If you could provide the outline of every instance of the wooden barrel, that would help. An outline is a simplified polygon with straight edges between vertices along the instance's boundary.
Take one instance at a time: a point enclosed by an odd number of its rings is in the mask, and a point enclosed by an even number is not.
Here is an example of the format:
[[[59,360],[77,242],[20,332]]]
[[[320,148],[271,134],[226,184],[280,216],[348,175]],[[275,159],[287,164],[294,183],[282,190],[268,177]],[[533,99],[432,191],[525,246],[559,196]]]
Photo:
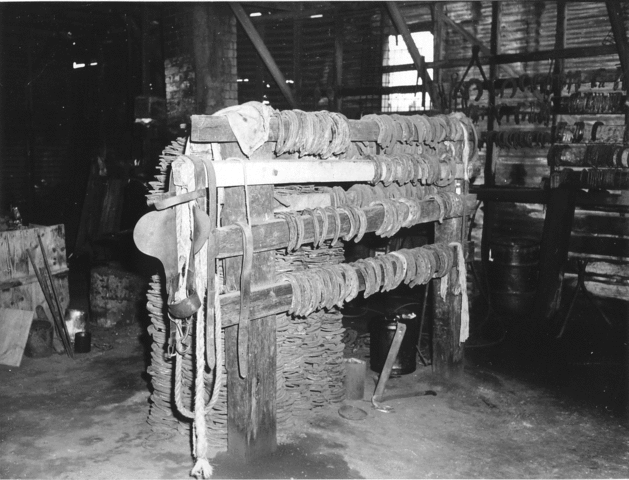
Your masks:
[[[492,306],[497,313],[507,314],[517,316],[523,316],[531,313],[535,295],[539,272],[539,260],[540,246],[538,241],[525,238],[498,238],[490,241],[489,263],[487,268]]]

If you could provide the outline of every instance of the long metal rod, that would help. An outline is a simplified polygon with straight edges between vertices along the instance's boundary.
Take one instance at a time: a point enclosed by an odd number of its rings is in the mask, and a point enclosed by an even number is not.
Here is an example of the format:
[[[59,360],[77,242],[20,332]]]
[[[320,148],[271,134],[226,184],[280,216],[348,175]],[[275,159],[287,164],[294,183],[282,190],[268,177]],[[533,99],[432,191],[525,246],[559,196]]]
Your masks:
[[[232,10],[252,42],[257,51],[267,67],[285,98],[293,109],[298,108],[298,105],[292,93],[287,84],[284,76],[277,65],[267,47],[248,16],[240,4],[241,3],[231,2],[229,4]]]
[[[47,255],[45,251],[44,245],[39,234],[36,234],[39,244],[41,251],[46,273],[47,273],[48,280],[50,283],[50,287],[56,308],[58,317],[61,323],[66,342],[70,345],[71,343],[68,330],[64,320],[64,315],[56,288],[50,266],[48,262]],[[70,356],[73,357],[72,349],[70,347]]]
[[[71,346],[67,342],[67,338],[64,333],[62,326],[56,313],[56,309],[50,292],[42,271],[40,271],[36,264],[34,255],[31,249],[27,247],[27,253],[36,276],[52,315],[54,326],[68,356],[72,357]],[[61,322],[63,322],[62,318]]]

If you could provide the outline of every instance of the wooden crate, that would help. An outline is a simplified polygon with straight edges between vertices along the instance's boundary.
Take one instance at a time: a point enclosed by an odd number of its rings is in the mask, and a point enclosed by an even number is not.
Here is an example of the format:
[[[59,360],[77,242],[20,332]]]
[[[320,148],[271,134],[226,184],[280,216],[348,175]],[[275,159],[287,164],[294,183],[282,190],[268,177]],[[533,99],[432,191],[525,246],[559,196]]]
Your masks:
[[[66,260],[65,230],[63,225],[56,225],[21,229],[0,232],[0,308],[7,308],[34,311],[39,304],[43,307],[49,320],[53,319],[27,253],[27,248],[32,248],[39,268],[44,266],[36,235],[40,235],[42,239],[62,308],[64,312],[69,303],[68,267]]]

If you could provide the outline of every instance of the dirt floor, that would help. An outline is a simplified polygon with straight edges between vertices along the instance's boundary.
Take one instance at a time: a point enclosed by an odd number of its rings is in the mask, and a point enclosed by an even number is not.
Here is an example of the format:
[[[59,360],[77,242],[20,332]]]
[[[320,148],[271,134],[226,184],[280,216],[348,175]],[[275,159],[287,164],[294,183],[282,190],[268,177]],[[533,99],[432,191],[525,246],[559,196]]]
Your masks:
[[[536,348],[500,334],[501,322],[494,318],[485,324],[472,344],[479,345],[482,339],[495,345],[466,349],[466,366],[460,377],[446,381],[435,378],[430,367],[419,362],[415,373],[389,380],[386,396],[395,413],[383,413],[372,409],[369,401],[378,375],[369,371],[364,399],[344,403],[363,409],[368,417],[357,422],[339,417],[338,406],[322,409],[283,434],[276,454],[246,466],[232,462],[226,452],[212,452],[215,478],[576,478],[629,478],[629,426],[626,415],[626,310],[613,305],[608,307],[616,325],[612,330],[595,320],[585,304],[581,321],[575,320],[561,341],[536,342]],[[0,478],[187,478],[193,463],[190,454],[190,439],[179,434],[154,436],[146,422],[150,380],[146,374],[146,334],[140,326],[134,325],[107,330],[92,327],[93,345],[91,353],[78,355],[74,361],[61,354],[41,359],[24,358],[20,368],[0,367]],[[375,299],[362,312],[346,318],[346,326],[364,332],[367,317],[376,315],[374,304],[383,309],[382,299]],[[404,298],[391,302],[392,309]],[[365,349],[353,353],[365,355]]]

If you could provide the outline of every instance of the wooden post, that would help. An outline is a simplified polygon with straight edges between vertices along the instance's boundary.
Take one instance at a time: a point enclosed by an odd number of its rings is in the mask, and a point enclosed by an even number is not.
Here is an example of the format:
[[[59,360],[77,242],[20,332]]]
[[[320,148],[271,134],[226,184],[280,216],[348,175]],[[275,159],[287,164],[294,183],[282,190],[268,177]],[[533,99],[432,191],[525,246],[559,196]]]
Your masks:
[[[556,312],[560,304],[562,279],[568,255],[570,237],[573,223],[576,200],[576,190],[571,187],[562,187],[551,190],[545,218],[540,249],[540,264],[539,279],[534,308],[534,318],[540,322],[540,326]]]
[[[262,58],[264,62],[277,84],[280,90],[288,102],[291,108],[299,108],[295,100],[291,91],[286,83],[286,80],[263,41],[247,14],[239,3],[229,3],[229,5],[251,40],[258,53]]]
[[[343,27],[344,23],[343,19],[343,15],[338,12],[335,21],[335,47],[334,54],[335,52],[334,73],[334,103],[333,110],[337,112],[341,112],[342,103],[342,99],[340,95],[340,91],[343,83],[342,79],[343,75],[343,53],[344,47],[343,38]]]
[[[433,4],[433,28],[434,36],[433,34],[434,50],[434,61],[437,62],[443,59],[445,55],[445,30],[443,21],[444,11],[444,4],[440,2]],[[434,83],[441,83],[441,69],[436,67],[433,71],[434,75]]]
[[[490,84],[488,105],[495,105],[496,96],[494,83],[496,76],[496,66],[495,57],[499,52],[499,41],[501,17],[501,2],[492,2],[491,47],[491,56],[489,82]],[[489,257],[489,241],[492,235],[492,226],[494,214],[493,209],[493,204],[490,202],[485,202],[484,208],[483,229],[481,240],[481,259],[484,265],[486,265]],[[495,168],[498,151],[494,142],[487,142],[484,176],[484,180],[485,186],[491,186],[495,185]],[[494,130],[495,122],[495,115],[493,109],[489,109],[487,123],[487,130],[490,131]]]
[[[237,347],[238,329],[234,326],[225,329],[225,340],[228,398],[228,449],[231,456],[246,463],[274,452],[277,448],[276,429],[276,344],[275,315],[249,323],[248,374],[244,379],[239,376]],[[251,217],[251,224],[273,220],[273,186],[253,186],[248,188]],[[243,187],[225,187],[225,202],[222,212],[222,225],[228,225],[245,220],[245,197]],[[252,286],[274,283],[275,278],[275,257],[273,251],[254,253],[251,280]],[[242,256],[225,260],[225,280],[228,291],[239,290]],[[225,144],[223,150],[231,149],[228,156],[234,156],[239,148],[233,144]]]
[[[297,104],[301,104],[302,98],[302,85],[301,62],[302,54],[303,32],[303,20],[299,19],[295,19],[293,23],[293,92],[295,92]]]
[[[433,350],[432,363],[433,373],[445,377],[455,376],[461,373],[463,368],[463,347],[460,342],[461,312],[461,295],[453,295],[452,288],[457,284],[453,282],[458,282],[454,267],[447,277],[432,280],[433,322],[433,333],[432,346]],[[464,219],[462,217],[445,220],[440,224],[435,222],[435,243],[448,242],[460,242],[462,237],[462,230],[465,223]],[[441,296],[441,286],[443,281],[448,282],[445,298]],[[454,184],[446,190],[455,191]]]
[[[193,20],[192,24],[194,40],[193,45],[193,50],[195,73],[195,92],[196,112],[210,114],[228,106],[223,95],[223,84],[233,80],[227,63],[221,60],[221,54],[228,48],[229,36],[225,34],[223,25],[228,25],[231,15],[225,6],[218,3],[207,2],[192,4]]]

